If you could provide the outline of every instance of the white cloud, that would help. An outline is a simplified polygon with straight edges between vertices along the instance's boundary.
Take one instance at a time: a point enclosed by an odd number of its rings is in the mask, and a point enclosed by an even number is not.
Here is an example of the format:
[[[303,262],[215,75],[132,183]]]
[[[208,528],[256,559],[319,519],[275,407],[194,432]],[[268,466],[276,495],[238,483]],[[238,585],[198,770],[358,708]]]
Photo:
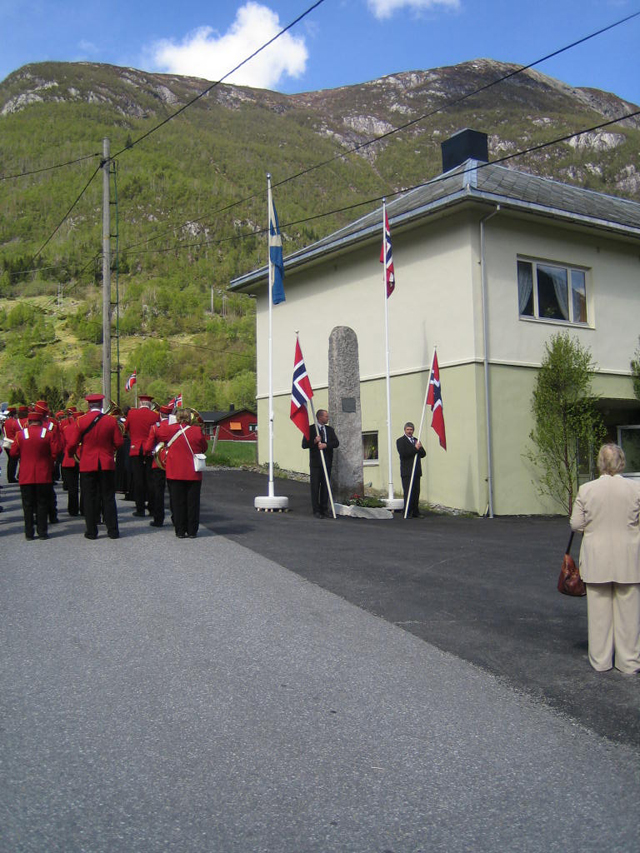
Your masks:
[[[408,8],[414,11],[422,11],[440,7],[456,10],[460,7],[460,0],[367,0],[369,7],[377,19],[384,19],[390,17],[398,10],[404,8]]]
[[[277,34],[282,28],[277,14],[267,7],[256,2],[249,2],[238,9],[234,22],[226,33],[221,35],[208,26],[201,27],[190,33],[180,42],[164,39],[151,47],[152,63],[157,70],[183,75],[200,77],[216,82],[266,42]],[[225,78],[225,82],[262,88],[275,88],[283,75],[298,77],[305,71],[308,52],[303,38],[296,37],[287,32],[232,75]]]

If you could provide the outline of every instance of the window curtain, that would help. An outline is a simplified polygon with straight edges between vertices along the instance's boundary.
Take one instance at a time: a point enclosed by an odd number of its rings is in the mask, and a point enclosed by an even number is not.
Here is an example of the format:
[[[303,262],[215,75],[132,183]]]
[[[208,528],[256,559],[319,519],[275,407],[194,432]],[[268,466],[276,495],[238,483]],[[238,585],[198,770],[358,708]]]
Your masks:
[[[543,267],[545,274],[550,277],[553,283],[554,291],[561,314],[565,320],[569,320],[568,290],[567,285],[567,277],[566,270],[562,270],[548,267]]]
[[[525,311],[533,290],[533,284],[532,265],[528,263],[518,262],[518,291],[519,313],[522,315]]]

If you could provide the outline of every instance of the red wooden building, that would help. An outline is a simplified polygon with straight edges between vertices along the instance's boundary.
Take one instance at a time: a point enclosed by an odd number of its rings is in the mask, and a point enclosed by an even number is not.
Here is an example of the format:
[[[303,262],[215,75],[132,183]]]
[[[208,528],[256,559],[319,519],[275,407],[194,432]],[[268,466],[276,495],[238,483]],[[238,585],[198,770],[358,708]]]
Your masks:
[[[233,405],[228,411],[200,411],[204,424],[203,430],[211,439],[218,428],[218,440],[223,441],[231,440],[238,441],[257,441],[257,414],[247,409],[236,410]]]

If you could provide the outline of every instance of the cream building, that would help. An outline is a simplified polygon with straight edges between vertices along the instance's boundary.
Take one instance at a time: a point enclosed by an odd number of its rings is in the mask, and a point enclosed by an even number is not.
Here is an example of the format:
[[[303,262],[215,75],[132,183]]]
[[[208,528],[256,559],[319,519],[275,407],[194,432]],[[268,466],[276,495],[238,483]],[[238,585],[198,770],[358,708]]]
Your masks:
[[[593,382],[612,439],[623,441],[632,471],[640,472],[640,402],[634,397],[630,367],[640,332],[640,205],[487,163],[485,135],[465,130],[443,144],[443,175],[387,204],[397,285],[388,302],[390,354],[393,479],[396,493],[402,495],[395,441],[407,420],[420,421],[433,350],[437,346],[448,449],[441,450],[427,414],[423,436],[427,455],[420,499],[480,514],[534,514],[559,512],[559,506],[539,496],[535,471],[525,457],[532,425],[530,406],[534,381],[549,338],[566,329],[591,351],[598,368]],[[388,485],[387,416],[385,368],[384,285],[380,256],[382,215],[379,210],[285,259],[286,302],[273,308],[274,461],[284,470],[307,471],[307,454],[300,448],[300,434],[288,419],[296,329],[318,406],[327,406],[327,341],[334,326],[349,326],[358,334],[364,457],[364,481],[386,496]],[[266,267],[232,281],[232,289],[256,294],[257,314],[259,459],[268,461],[267,276]]]

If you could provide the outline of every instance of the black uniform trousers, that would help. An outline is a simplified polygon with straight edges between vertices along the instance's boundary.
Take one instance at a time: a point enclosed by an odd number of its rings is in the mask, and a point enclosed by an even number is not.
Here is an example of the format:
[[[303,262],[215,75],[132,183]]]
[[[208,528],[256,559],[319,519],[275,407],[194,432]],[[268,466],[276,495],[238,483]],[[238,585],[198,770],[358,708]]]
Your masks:
[[[199,526],[201,480],[167,480],[171,499],[171,508],[176,536],[182,537],[186,535],[193,536],[197,534]]]
[[[25,535],[27,539],[34,539],[34,515],[36,520],[36,529],[39,537],[47,536],[50,493],[51,484],[45,484],[28,484],[20,486],[24,518]]]
[[[115,495],[115,472],[111,470],[100,470],[89,472],[81,472],[80,476],[86,532],[89,537],[96,538],[98,534],[98,524],[102,513],[109,537],[115,539],[119,535],[117,509]]]

